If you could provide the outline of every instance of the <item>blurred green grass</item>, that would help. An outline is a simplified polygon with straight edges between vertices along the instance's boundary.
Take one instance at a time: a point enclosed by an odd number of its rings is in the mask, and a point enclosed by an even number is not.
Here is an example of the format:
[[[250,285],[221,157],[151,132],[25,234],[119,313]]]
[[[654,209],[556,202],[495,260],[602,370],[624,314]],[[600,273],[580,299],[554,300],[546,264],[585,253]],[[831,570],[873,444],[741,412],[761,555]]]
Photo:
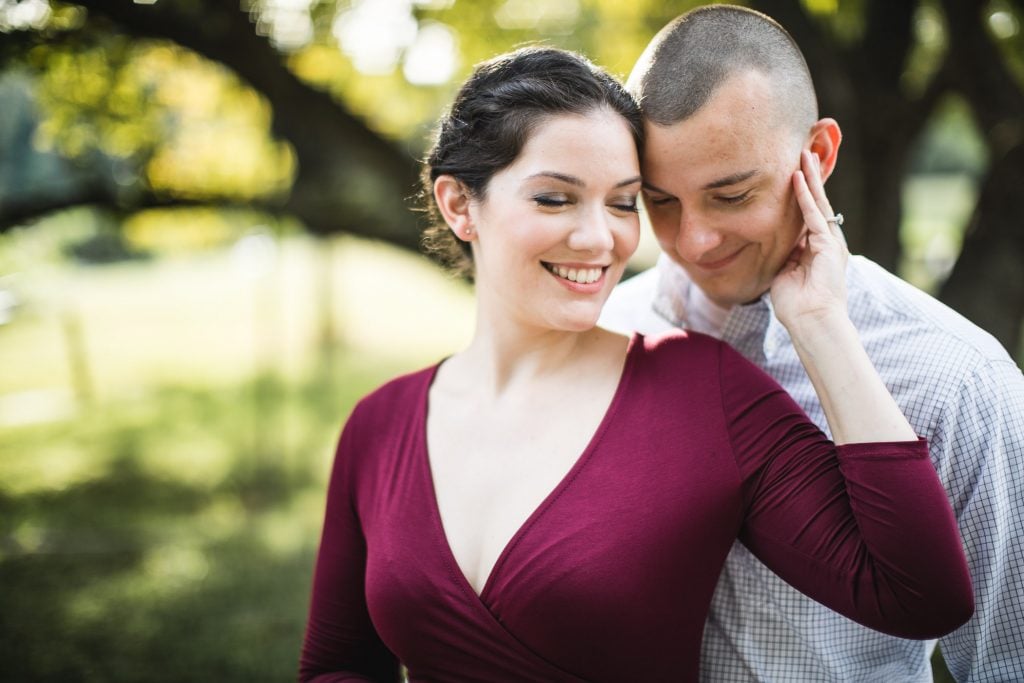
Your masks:
[[[50,264],[43,288],[19,284],[27,302],[0,335],[0,575],[0,679],[16,681],[275,681],[294,680],[323,508],[326,479],[339,429],[355,401],[386,379],[440,359],[469,338],[473,304],[465,288],[419,258],[351,239],[327,244],[290,238],[256,243],[274,251],[247,274],[236,249],[95,268]],[[90,387],[87,397],[76,393],[62,318],[70,309],[77,318]]]
[[[371,364],[361,359],[358,368],[346,368],[344,384],[322,381],[291,386],[266,377],[220,391],[165,389],[129,407],[113,404],[59,429],[39,425],[5,434],[0,497],[0,634],[0,666],[9,680],[157,681],[288,680],[294,675],[321,516],[325,476],[339,421],[356,399],[396,369],[385,363]],[[34,459],[52,449],[55,437],[61,442],[60,457],[74,462],[81,475],[52,487],[31,473],[42,468]],[[290,443],[279,428],[289,420],[296,438]]]

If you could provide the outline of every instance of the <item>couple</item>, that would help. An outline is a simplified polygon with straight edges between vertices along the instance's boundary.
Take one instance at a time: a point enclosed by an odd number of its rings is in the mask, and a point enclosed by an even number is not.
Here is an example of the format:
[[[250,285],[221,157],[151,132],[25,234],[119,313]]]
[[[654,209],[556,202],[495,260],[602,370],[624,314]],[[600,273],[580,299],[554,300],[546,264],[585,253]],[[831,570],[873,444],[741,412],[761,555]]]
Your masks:
[[[430,241],[473,270],[477,296],[477,330],[468,348],[434,367],[394,380],[360,402],[343,430],[331,478],[300,675],[303,680],[398,681],[402,663],[413,681],[930,680],[927,643],[911,640],[940,637],[953,672],[963,680],[1013,680],[1022,676],[1019,494],[1024,381],[992,338],[861,258],[850,259],[822,184],[835,165],[840,136],[836,122],[818,118],[807,67],[788,35],[766,16],[714,5],[680,17],[654,39],[629,80],[635,100],[614,79],[576,55],[551,49],[523,49],[478,66],[442,120],[423,178],[438,223]],[[640,192],[665,255],[657,267],[615,289],[640,234],[636,203]],[[601,323],[640,333],[625,337],[595,326],[610,295]],[[831,442],[806,415],[830,428]]]

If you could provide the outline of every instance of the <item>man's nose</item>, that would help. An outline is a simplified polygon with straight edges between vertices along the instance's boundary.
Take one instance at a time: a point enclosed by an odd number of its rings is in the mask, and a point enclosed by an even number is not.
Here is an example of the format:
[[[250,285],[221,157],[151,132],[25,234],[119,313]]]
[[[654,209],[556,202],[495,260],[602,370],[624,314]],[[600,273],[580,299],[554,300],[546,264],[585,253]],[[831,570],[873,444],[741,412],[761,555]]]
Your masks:
[[[677,252],[685,261],[695,263],[700,261],[702,257],[715,249],[724,241],[721,232],[700,217],[684,210],[680,212],[679,227],[675,245]]]

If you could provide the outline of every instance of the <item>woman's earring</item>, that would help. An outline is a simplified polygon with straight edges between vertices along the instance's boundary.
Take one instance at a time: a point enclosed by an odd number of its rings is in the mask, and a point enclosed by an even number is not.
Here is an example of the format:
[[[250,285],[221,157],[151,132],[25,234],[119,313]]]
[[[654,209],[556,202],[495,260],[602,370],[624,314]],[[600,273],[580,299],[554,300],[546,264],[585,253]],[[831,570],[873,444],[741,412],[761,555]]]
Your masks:
[[[470,237],[472,233],[472,228],[467,226],[464,230],[464,234],[466,238]]]

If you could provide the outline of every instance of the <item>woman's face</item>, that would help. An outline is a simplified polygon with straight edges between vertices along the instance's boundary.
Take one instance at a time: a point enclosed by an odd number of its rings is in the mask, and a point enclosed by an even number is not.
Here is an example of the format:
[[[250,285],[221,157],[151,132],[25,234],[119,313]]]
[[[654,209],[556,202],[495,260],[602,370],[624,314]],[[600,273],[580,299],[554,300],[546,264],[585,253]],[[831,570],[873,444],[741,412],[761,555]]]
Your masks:
[[[581,332],[595,325],[605,300],[621,278],[626,262],[638,246],[639,222],[636,207],[641,181],[636,146],[625,119],[604,107],[583,115],[558,115],[544,120],[534,129],[516,161],[491,178],[484,199],[470,203],[471,223],[476,236],[473,246],[477,288],[483,313],[539,328]]]

